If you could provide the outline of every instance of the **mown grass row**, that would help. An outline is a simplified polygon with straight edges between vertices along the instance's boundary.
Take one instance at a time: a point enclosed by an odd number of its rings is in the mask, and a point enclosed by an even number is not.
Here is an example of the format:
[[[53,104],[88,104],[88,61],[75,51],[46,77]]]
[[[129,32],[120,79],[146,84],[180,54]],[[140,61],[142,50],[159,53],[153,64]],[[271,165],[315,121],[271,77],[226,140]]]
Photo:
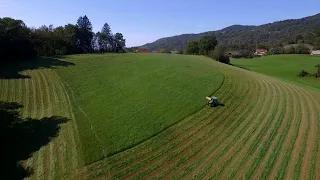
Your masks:
[[[218,136],[219,138],[212,137],[212,138],[211,142],[206,145],[208,147],[212,146],[212,148],[207,149],[203,149],[204,151],[203,153],[199,153],[197,157],[193,158],[192,160],[188,160],[188,162],[184,166],[180,168],[180,171],[175,174],[172,172],[165,177],[169,177],[174,175],[175,178],[182,178],[178,176],[180,175],[181,176],[187,174],[183,171],[186,169],[190,172],[193,168],[198,166],[199,165],[205,165],[202,162],[206,156],[210,155],[211,152],[219,147],[221,143],[235,135],[232,133],[237,131],[235,130],[241,128],[241,126],[245,126],[243,122],[238,119],[247,113],[248,109],[253,108],[253,103],[252,103],[255,96],[251,96],[256,93],[252,92],[251,91],[251,95],[248,96],[253,98],[249,101],[244,101],[246,105],[241,105],[237,107],[247,106],[246,107],[246,108],[239,110],[242,111],[241,115],[237,116],[237,119],[233,119],[231,115],[228,119],[229,120],[224,120],[228,123],[223,127],[221,128],[217,127],[217,130],[220,130]],[[255,91],[259,91],[259,87],[261,83],[258,87],[249,87],[255,89]],[[251,107],[247,105],[251,104]],[[216,144],[213,147],[212,144]],[[226,137],[223,136],[226,135]]]
[[[243,126],[241,130],[238,132],[236,134],[230,142],[226,143],[224,143],[225,145],[221,151],[223,151],[219,153],[210,161],[213,161],[211,167],[215,165],[214,169],[208,168],[201,173],[204,177],[204,178],[209,177],[213,174],[215,176],[219,175],[234,157],[236,157],[238,153],[242,150],[241,147],[244,147],[248,142],[246,141],[255,136],[251,133],[257,132],[255,130],[263,123],[255,123],[253,122],[254,118],[248,118],[248,116],[246,116],[242,117],[246,120],[245,126]],[[231,155],[229,159],[227,157],[225,160],[224,156],[228,156],[229,153]],[[235,144],[240,143],[243,142],[243,145],[237,145]],[[270,102],[268,103],[268,99],[266,99],[268,104],[270,103],[272,99],[270,99]],[[245,135],[245,132],[250,134]],[[224,161],[224,163],[222,162],[219,163],[219,161]],[[259,104],[255,105],[259,107]],[[258,116],[260,115],[258,114],[254,114]],[[216,165],[219,164],[219,166]],[[266,113],[268,112],[263,112]]]
[[[169,158],[165,160],[164,160],[161,162],[166,164],[161,164],[157,163],[157,164],[162,167],[157,169],[159,169],[158,172],[165,172],[165,169],[169,167],[170,161],[176,161],[180,159],[184,152],[186,152],[190,151],[195,148],[199,147],[203,148],[204,146],[208,145],[209,139],[210,138],[214,136],[214,134],[213,132],[216,126],[218,126],[218,124],[214,124],[212,125],[205,126],[210,128],[200,130],[202,135],[203,133],[204,135],[199,136],[202,138],[198,138],[198,136],[196,135],[194,135],[197,141],[192,141],[196,143],[194,143],[189,145],[177,156],[173,159],[174,158]],[[148,168],[148,170],[138,174],[135,178],[139,178],[143,176],[149,175],[150,171],[151,172]],[[221,122],[225,122],[225,118],[220,118]],[[154,175],[156,174],[152,173],[152,177],[154,177]],[[221,117],[223,117],[223,115],[218,116]],[[212,135],[211,136],[208,137],[208,135]],[[231,116],[232,116],[232,114],[228,115]],[[223,127],[227,127],[226,125]],[[213,119],[215,119],[214,117]],[[175,151],[174,153],[176,153]],[[187,154],[188,156],[188,153]]]
[[[171,170],[173,169],[177,170],[176,176],[182,171],[195,160],[200,158],[205,157],[204,152],[210,150],[206,148],[217,142],[221,142],[221,138],[217,138],[220,137],[222,133],[227,132],[234,132],[235,128],[239,128],[239,124],[243,123],[241,121],[237,121],[245,112],[245,111],[253,107],[251,103],[249,102],[252,102],[254,97],[252,97],[250,101],[244,101],[242,98],[246,96],[251,96],[256,93],[251,92],[250,92],[246,95],[245,93],[243,97],[238,99],[238,101],[243,102],[242,106],[247,107],[244,109],[239,109],[236,111],[234,111],[235,114],[232,113],[227,116],[223,117],[224,116],[219,116],[219,121],[227,123],[220,128],[219,129],[220,125],[218,124],[208,131],[205,132],[206,136],[201,139],[203,143],[200,145],[192,148],[196,148],[201,147],[201,152],[196,152],[197,157],[192,157],[192,159],[187,159],[182,169],[177,165],[172,165],[171,168],[166,171],[161,172],[161,176],[158,177],[161,178],[164,176],[169,179],[172,175],[166,173],[172,173]],[[249,86],[250,90],[251,89],[257,90],[258,89],[254,86]],[[251,104],[251,107],[249,106],[243,105],[246,104]],[[240,112],[242,113],[238,116],[235,115]],[[237,119],[229,118],[231,117],[237,117]],[[238,103],[235,107],[239,107]],[[164,167],[167,168],[166,164]],[[178,165],[179,161],[177,161]],[[153,172],[152,177],[154,174]],[[229,109],[232,110],[232,108]]]
[[[199,131],[199,127],[197,130]],[[186,130],[185,132],[187,132]],[[161,147],[160,145],[159,147]],[[165,147],[164,145],[163,147]],[[144,149],[146,149],[145,147]],[[201,120],[201,122],[202,122],[202,121]],[[193,127],[194,127],[194,126],[193,125]]]
[[[185,120],[181,121],[174,126],[166,130],[167,132],[160,133],[157,137],[157,139],[163,141],[160,143],[153,143],[154,139],[154,138],[150,139],[142,144],[139,145],[131,149],[119,154],[112,157],[102,163],[95,164],[87,168],[87,170],[92,171],[96,169],[103,168],[105,168],[105,165],[109,165],[113,167],[120,167],[133,161],[133,160],[142,158],[144,155],[148,155],[148,153],[152,151],[156,151],[164,145],[166,145],[173,139],[178,138],[183,136],[183,132],[188,130],[190,128],[195,127],[195,123],[200,123],[204,120],[210,115],[208,109],[205,109],[205,108],[191,116],[187,117]],[[135,158],[127,159],[127,155],[132,153],[135,152]],[[225,80],[225,82],[222,86],[229,86],[230,82],[229,80]],[[222,88],[217,92],[217,94],[224,94],[224,92],[218,92],[222,89],[225,91],[229,90],[228,89]],[[177,137],[177,134],[179,134],[179,137]],[[153,145],[150,148],[149,145]],[[197,121],[194,120],[196,119]]]
[[[71,111],[68,110],[69,106],[67,101],[65,101],[65,93],[62,88],[59,81],[56,76],[54,70],[44,69],[38,70],[28,70],[21,73],[25,75],[30,76],[30,78],[22,79],[0,79],[0,86],[5,90],[0,93],[0,100],[7,102],[16,102],[23,105],[20,113],[22,118],[31,118],[40,120],[45,117],[58,116],[65,117],[71,120]],[[74,136],[71,123],[67,122],[66,124],[62,124],[60,130],[58,137],[52,139],[50,143],[40,148],[39,151],[33,153],[31,157],[23,165],[34,170],[32,176],[26,179],[60,179],[68,177],[71,174],[76,172],[78,157],[75,151],[76,146],[73,140]],[[74,158],[72,160],[69,156]]]
[[[158,146],[161,148],[167,148],[165,149],[169,150],[173,147],[167,147],[168,145],[167,143],[166,146]],[[183,139],[179,141],[177,141],[181,143],[182,142],[186,140],[187,139]],[[212,111],[211,112],[209,111],[208,110],[207,115],[210,115]],[[162,154],[168,151],[164,151],[161,153],[159,154]],[[198,128],[195,130],[199,131],[199,128]],[[206,117],[201,117],[204,119],[207,117],[205,116]],[[99,174],[104,174],[100,172],[99,172]],[[189,128],[195,127],[196,126],[193,126]],[[169,141],[167,142],[174,143],[170,141]],[[188,130],[187,130],[184,132],[188,132]],[[179,136],[182,137],[186,137],[184,136]],[[143,149],[148,149],[146,148],[145,148]],[[129,170],[127,169],[126,169],[127,171]],[[203,121],[202,119],[201,122]],[[189,135],[188,138],[190,137]],[[202,113],[201,115],[203,115]],[[170,138],[169,140],[171,140]],[[178,145],[177,143],[176,145]],[[159,150],[158,148],[157,150]]]
[[[277,131],[281,129],[285,129],[284,131],[282,130],[274,138],[269,147],[265,147],[265,151],[267,151],[261,158],[259,165],[255,167],[255,171],[251,172],[251,174],[247,175],[253,178],[260,178],[264,179],[267,178],[263,176],[268,175],[270,175],[270,172],[273,167],[278,154],[280,152],[283,141],[285,138],[291,123],[292,123],[292,107],[291,109],[286,106],[292,104],[292,103],[289,99],[289,93],[292,97],[292,92],[291,92],[287,92],[283,101],[284,103],[285,101],[285,105],[280,105],[283,106],[281,113],[285,110],[285,115],[281,114],[283,116],[281,121],[282,121],[281,125]],[[249,165],[246,167],[250,167],[250,163]]]
[[[146,152],[152,150],[158,150],[156,149],[162,146],[158,144],[154,144],[153,141],[154,139],[152,138],[137,146],[128,150],[118,154],[104,161],[96,163],[87,167],[87,170],[91,171],[97,168],[102,168],[107,164],[113,165],[122,161],[123,162],[122,160],[126,160],[127,156],[126,155],[131,153],[136,152],[136,149],[145,149],[142,151],[138,150],[135,156],[140,157],[144,155],[148,153]],[[163,140],[165,144],[166,143],[170,142],[172,136],[176,136],[175,135],[184,131],[192,127],[195,123],[199,123],[201,121],[194,121],[195,117],[200,117],[200,119],[205,119],[205,115],[209,116],[211,114],[205,113],[205,114],[202,112],[208,112],[207,109],[202,109],[202,110],[186,118],[185,120],[181,121],[174,126],[167,129],[168,132],[164,132],[158,135],[154,138],[160,137],[159,139]],[[227,79],[223,85],[228,84],[228,80]],[[183,129],[179,128],[183,125]],[[165,138],[164,140],[165,136],[169,136],[166,139]],[[152,148],[147,146],[152,145]]]

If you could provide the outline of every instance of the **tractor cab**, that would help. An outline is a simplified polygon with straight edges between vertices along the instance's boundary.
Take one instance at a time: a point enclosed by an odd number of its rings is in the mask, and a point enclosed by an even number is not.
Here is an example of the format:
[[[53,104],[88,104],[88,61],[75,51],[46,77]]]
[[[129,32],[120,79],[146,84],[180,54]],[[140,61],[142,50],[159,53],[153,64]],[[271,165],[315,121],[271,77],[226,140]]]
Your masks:
[[[213,96],[211,97],[207,97],[208,101],[209,99],[208,105],[210,105],[212,107],[217,107],[219,104],[217,97]]]

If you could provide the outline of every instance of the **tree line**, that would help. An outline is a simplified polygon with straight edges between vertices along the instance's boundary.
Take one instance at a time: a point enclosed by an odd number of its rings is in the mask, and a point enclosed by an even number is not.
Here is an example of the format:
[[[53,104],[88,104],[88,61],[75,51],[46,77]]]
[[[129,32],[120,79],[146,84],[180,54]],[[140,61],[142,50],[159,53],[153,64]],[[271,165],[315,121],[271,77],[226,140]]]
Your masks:
[[[124,51],[126,41],[121,33],[117,33],[113,34],[109,25],[105,23],[100,32],[94,33],[92,29],[92,25],[87,15],[79,17],[76,24],[68,24],[64,26],[60,26],[55,28],[51,25],[48,26],[44,25],[38,28],[30,28],[21,20],[14,19],[9,17],[0,18],[0,59],[5,61],[20,60],[31,58],[35,56],[43,56],[66,55],[72,54],[95,53],[101,53],[110,52],[119,53]]]
[[[226,46],[218,46],[218,42],[215,36],[213,35],[207,35],[209,36],[204,36],[199,39],[201,40],[189,41],[186,48],[184,52],[181,50],[177,53],[181,54],[186,53],[184,54],[195,55],[203,55],[214,59],[220,62],[229,64],[230,62],[229,56],[228,53]]]

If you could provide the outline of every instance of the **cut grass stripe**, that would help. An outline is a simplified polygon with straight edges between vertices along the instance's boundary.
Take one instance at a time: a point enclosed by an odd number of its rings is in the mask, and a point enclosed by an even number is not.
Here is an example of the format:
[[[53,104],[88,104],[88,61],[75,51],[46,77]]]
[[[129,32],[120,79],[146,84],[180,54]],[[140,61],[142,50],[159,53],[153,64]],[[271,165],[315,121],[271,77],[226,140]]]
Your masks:
[[[145,147],[144,149],[146,149]],[[201,114],[202,114],[202,113],[201,112]],[[179,124],[179,123],[178,122],[178,124]],[[160,146],[159,145],[159,147],[160,147]]]
[[[258,167],[265,157],[270,150],[271,145],[274,141],[275,142],[279,143],[275,146],[281,146],[285,137],[289,130],[290,125],[292,121],[291,122],[292,115],[290,118],[290,109],[287,109],[287,105],[289,105],[290,104],[288,95],[287,97],[286,95],[286,99],[282,101],[286,103],[282,105],[279,106],[282,107],[281,112],[280,118],[276,118],[276,122],[275,127],[273,127],[269,137],[267,137],[258,151],[258,155],[252,155],[255,157],[253,162],[252,163],[254,164],[249,164],[244,167],[250,167],[248,171],[246,172],[245,177],[246,178],[251,178],[255,174],[258,169]],[[283,125],[285,129],[279,133],[280,130]],[[275,139],[280,135],[280,140],[276,141]],[[277,151],[272,151],[275,152]]]
[[[297,121],[298,120],[294,128],[293,135],[291,139],[290,140],[290,145],[285,151],[282,157],[282,160],[278,169],[277,169],[275,178],[279,178],[283,179],[287,169],[289,162],[295,143],[298,136],[299,129],[301,124],[301,114],[299,112]],[[302,108],[301,107],[300,103],[296,103],[298,104],[298,109]],[[296,113],[295,111],[294,113]],[[298,97],[299,99],[299,96]]]
[[[247,107],[246,108],[239,111],[242,113],[237,116],[231,114],[231,115],[225,119],[229,119],[226,125],[224,125],[223,131],[225,132],[229,132],[233,131],[233,132],[237,131],[234,127],[239,129],[241,122],[242,121],[238,121],[241,117],[245,115],[245,114],[249,109],[254,108],[254,104],[252,103],[254,99],[253,94],[257,93],[257,92],[259,88],[255,87],[250,87],[247,89],[255,89],[255,93],[251,92],[245,97],[252,97],[248,105],[250,104],[252,106],[240,105],[241,106]],[[214,136],[213,132],[216,132],[214,127],[208,131],[206,132],[202,132],[207,136],[201,138],[201,143],[194,146],[190,147],[184,151],[192,152],[196,155],[198,153],[196,153],[191,150],[194,149],[199,148],[199,153],[201,149],[204,150],[214,142],[211,141],[215,141],[218,139]],[[181,164],[180,159],[185,159],[186,163],[190,163],[189,159],[184,157],[178,156],[174,159],[175,163],[174,164],[172,159],[171,162],[166,162],[166,164],[160,166],[164,168],[162,168],[157,171],[152,173],[151,177],[153,177],[161,172],[162,176],[158,177],[156,178],[162,178],[165,174],[168,171],[173,169],[177,170],[177,164]],[[188,154],[190,153],[186,153],[186,156],[193,157]],[[236,117],[236,119],[230,118],[229,117]],[[150,175],[151,174],[147,175],[150,176]]]
[[[222,173],[227,164],[226,162],[230,161],[235,157],[237,157],[237,153],[239,153],[241,149],[237,147],[245,147],[246,143],[247,140],[248,142],[248,138],[252,136],[251,133],[254,133],[255,131],[259,126],[259,124],[254,121],[255,117],[259,117],[258,111],[259,113],[260,109],[263,109],[266,104],[268,104],[266,96],[263,97],[265,98],[257,98],[259,99],[256,103],[252,103],[257,109],[256,111],[255,108],[250,108],[250,110],[246,112],[245,116],[241,117],[238,121],[242,122],[240,130],[235,131],[235,132],[236,133],[231,136],[230,140],[226,139],[227,140],[222,142],[226,145],[223,149],[223,154],[221,154],[221,152],[212,152],[211,155],[214,159],[215,164],[220,164],[220,166],[213,166],[213,164],[212,163],[213,168],[211,171],[207,170],[207,175],[205,174],[203,175],[210,176],[213,172],[217,171],[217,168],[220,168],[220,172],[218,173]],[[267,85],[270,82],[265,82],[261,89],[265,90]],[[268,95],[269,91],[265,92],[264,93],[264,94]],[[220,162],[218,162],[227,159],[224,163]],[[259,96],[259,93],[263,93],[264,92],[263,91],[256,94]],[[221,158],[225,156],[230,158]],[[220,155],[216,155],[216,153],[220,153]],[[229,134],[234,132],[230,131]],[[244,144],[239,144],[239,143],[243,143]]]
[[[222,153],[219,154],[215,160],[214,159],[215,164],[221,164],[218,166],[214,166],[215,167],[211,170],[207,169],[207,171],[204,171],[204,178],[209,178],[207,177],[214,176],[210,178],[216,178],[216,176],[220,175],[226,167],[230,161],[232,161],[233,158],[237,156],[237,155],[243,148],[246,144],[250,144],[248,141],[250,137],[257,137],[253,135],[246,135],[242,137],[248,137],[239,142],[239,139],[241,139],[242,133],[246,131],[246,129],[244,130],[239,132],[235,137],[228,145],[223,148]],[[228,152],[232,153],[229,156],[229,158],[221,158]],[[239,144],[241,142],[244,144],[242,145],[235,146],[235,142],[237,142],[238,140]],[[260,122],[258,126],[258,123],[253,129],[259,128],[261,127]],[[263,133],[263,130],[262,133],[258,134],[257,138],[261,137]],[[222,160],[224,160],[224,163],[219,163],[220,158]],[[236,149],[232,150],[233,146]],[[255,130],[254,130],[250,132],[255,132]],[[213,164],[211,165],[212,167],[213,165]],[[219,168],[220,170],[220,171],[218,170]],[[250,146],[249,149],[250,151]],[[254,149],[253,147],[252,150]]]
[[[274,167],[275,159],[276,161],[279,151],[280,153],[281,147],[279,147],[283,144],[283,140],[285,140],[287,135],[286,135],[288,131],[285,130],[292,125],[292,109],[294,108],[289,109],[286,109],[286,113],[282,124],[280,128],[280,132],[283,132],[277,135],[273,141],[269,146],[267,154],[261,159],[259,165],[253,173],[255,173],[252,178],[255,179],[260,178],[264,179],[266,178],[262,175],[266,173],[270,174],[271,169]],[[290,108],[291,107],[293,107],[293,101],[292,103],[291,101],[286,104],[290,105],[291,104]],[[289,92],[293,97],[291,89],[287,89],[289,95]],[[292,99],[288,97],[286,97],[286,102],[289,98],[290,101]],[[284,87],[288,88],[287,86]]]
[[[267,131],[263,131],[269,126],[270,126],[273,121],[268,121],[270,116],[272,116],[272,114],[278,105],[277,100],[276,98],[270,98],[270,94],[275,94],[280,91],[278,87],[279,86],[275,86],[273,81],[271,81],[268,86],[272,89],[268,89],[265,98],[267,99],[265,103],[264,102],[261,109],[268,109],[268,111],[261,111],[261,110],[253,117],[251,119],[255,120],[254,126],[249,131],[249,135],[243,137],[242,144],[238,146],[243,146],[244,149],[245,147],[245,154],[241,156],[238,157],[242,159],[236,160],[234,162],[235,164],[231,165],[232,169],[230,173],[231,178],[235,178],[233,177],[238,173],[239,169],[243,166],[246,161],[248,160],[247,157],[254,153],[257,146],[258,145],[256,141],[263,137],[263,136],[266,132]],[[263,119],[260,122],[259,119]],[[240,151],[241,149],[242,148],[237,149]]]
[[[223,140],[223,136],[218,142],[217,145],[213,146],[209,146],[209,148],[204,150],[208,154],[204,154],[203,157],[199,158],[196,163],[192,163],[194,164],[190,167],[186,168],[187,171],[182,175],[184,176],[188,175],[185,173],[192,173],[191,170],[195,171],[196,170],[192,168],[194,167],[198,167],[199,169],[203,169],[199,166],[203,166],[202,160],[204,160],[203,158],[208,156],[212,151],[218,148],[219,148],[220,145]],[[228,124],[225,125],[221,127],[223,128],[221,128],[217,129],[221,131],[217,131],[219,135],[225,131],[223,131],[227,126],[228,128]],[[244,96],[238,100],[241,101],[242,101],[243,98],[245,98],[245,96]],[[239,104],[236,104],[235,108],[236,106],[241,107],[237,105]],[[229,121],[225,121],[229,123],[231,122]],[[240,110],[237,112],[241,111],[241,109],[237,109]],[[236,128],[237,128],[237,126],[233,126]],[[229,132],[229,137],[232,133],[230,134]],[[232,107],[230,110],[232,111]],[[232,131],[231,129],[230,132]],[[216,132],[211,132],[214,133]],[[178,177],[181,178],[183,177]],[[214,140],[213,138],[212,140]]]

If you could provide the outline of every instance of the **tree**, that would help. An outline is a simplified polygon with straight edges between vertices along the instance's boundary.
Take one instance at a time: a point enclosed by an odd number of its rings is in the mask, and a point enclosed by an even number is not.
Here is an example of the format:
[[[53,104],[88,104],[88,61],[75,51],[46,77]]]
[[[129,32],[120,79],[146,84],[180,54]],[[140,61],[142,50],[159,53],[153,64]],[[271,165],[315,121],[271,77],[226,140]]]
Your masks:
[[[197,41],[189,41],[186,49],[186,53],[189,54],[194,55],[198,55],[199,53],[199,42]]]
[[[77,46],[79,53],[89,53],[93,51],[92,44],[93,34],[92,29],[92,25],[90,21],[86,15],[84,16],[79,18],[77,22]]]
[[[285,54],[295,54],[295,48],[291,45],[290,47],[285,49]]]
[[[216,60],[217,61],[228,64],[230,63],[230,58],[228,52],[228,48],[225,46],[224,46],[220,45],[222,46],[217,46],[214,50],[210,52],[210,57]]]
[[[212,51],[216,48],[215,47],[218,43],[215,36],[213,35],[209,36],[205,36],[200,39],[199,44],[199,51],[201,55],[205,55],[208,56],[210,51]]]
[[[73,54],[77,52],[77,30],[78,32],[77,26],[76,26],[72,24],[67,24],[69,25],[65,25],[64,30],[65,34],[64,35],[64,39],[66,46],[68,50],[67,49],[67,54]]]
[[[307,47],[301,44],[299,45],[295,48],[295,53],[298,54],[309,54],[310,53],[310,49]]]
[[[269,50],[269,54],[274,55],[279,54],[283,54],[285,50],[284,49],[283,47],[277,46],[279,47],[272,48]]]
[[[105,23],[101,31],[98,36],[98,40],[101,52],[111,52],[114,48],[114,40],[110,26],[106,23]]]
[[[115,52],[124,52],[125,45],[126,41],[123,37],[124,36],[120,33],[116,33],[114,36],[114,48]]]
[[[0,18],[0,61],[9,61],[21,59],[27,59],[34,56],[35,54],[31,38],[31,33],[30,29],[27,28],[23,21],[6,17],[4,18]]]

